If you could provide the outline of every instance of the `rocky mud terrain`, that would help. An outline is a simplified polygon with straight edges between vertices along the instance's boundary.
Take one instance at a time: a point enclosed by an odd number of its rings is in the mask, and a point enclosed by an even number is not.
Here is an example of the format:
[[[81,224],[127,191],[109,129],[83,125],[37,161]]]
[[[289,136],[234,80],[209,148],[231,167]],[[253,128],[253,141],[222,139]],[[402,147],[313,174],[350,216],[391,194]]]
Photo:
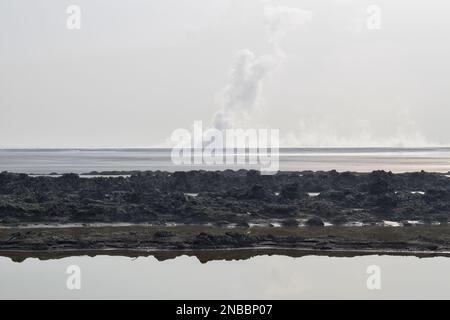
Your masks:
[[[398,174],[380,171],[370,173],[306,172],[281,172],[275,175],[263,176],[256,171],[241,170],[216,172],[200,171],[168,173],[164,172],[93,172],[87,175],[70,174],[46,176],[38,176],[0,172],[0,252],[63,252],[69,250],[157,250],[170,251],[236,249],[249,248],[257,250],[262,248],[332,252],[427,252],[435,254],[447,254],[450,250],[450,227],[447,223],[450,215],[450,175],[423,172]]]
[[[446,224],[450,215],[450,179],[448,175],[424,172],[397,174],[380,171],[365,174],[345,172],[282,172],[275,175],[263,176],[257,171],[228,171],[219,172],[199,171],[169,173],[165,172],[122,172],[92,173],[96,178],[73,174],[65,174],[61,176],[31,176],[24,174],[0,173],[0,226],[15,226],[23,224],[116,223],[143,223],[155,225],[178,224],[206,224],[223,227],[228,226],[250,227],[255,226],[310,226],[362,224],[378,224],[384,221],[396,222],[406,226],[417,223],[434,224]],[[110,174],[123,175],[111,178]],[[101,177],[102,173],[109,177]]]

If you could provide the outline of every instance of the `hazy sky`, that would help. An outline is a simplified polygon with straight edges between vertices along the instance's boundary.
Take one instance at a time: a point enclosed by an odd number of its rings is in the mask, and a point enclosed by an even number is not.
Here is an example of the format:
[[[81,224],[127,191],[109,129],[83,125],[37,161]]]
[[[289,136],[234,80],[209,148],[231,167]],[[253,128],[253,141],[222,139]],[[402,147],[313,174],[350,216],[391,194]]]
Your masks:
[[[279,128],[284,146],[414,146],[450,144],[450,18],[450,2],[443,0],[274,0],[269,3],[255,0],[0,0],[0,147],[147,147],[163,145],[175,129],[191,127],[195,120],[203,120],[206,125],[212,125],[223,108],[231,110],[234,125],[257,128]],[[71,3],[81,7],[81,30],[66,29],[67,8]],[[381,10],[381,30],[369,30],[366,25],[369,5],[377,5]],[[237,66],[251,66],[244,79],[235,79]],[[224,103],[221,99],[231,97],[241,100]],[[297,18],[305,18],[304,13],[310,17],[297,25]]]

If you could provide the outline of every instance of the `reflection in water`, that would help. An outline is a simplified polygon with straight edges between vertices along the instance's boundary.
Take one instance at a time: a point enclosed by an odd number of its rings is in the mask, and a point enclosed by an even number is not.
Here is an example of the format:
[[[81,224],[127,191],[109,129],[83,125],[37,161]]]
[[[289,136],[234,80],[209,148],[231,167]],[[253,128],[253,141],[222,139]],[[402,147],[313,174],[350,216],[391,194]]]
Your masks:
[[[275,299],[344,298],[386,298],[450,298],[450,259],[444,257],[422,258],[411,256],[378,256],[374,255],[350,257],[309,256],[291,257],[283,255],[265,255],[251,256],[244,260],[216,260],[203,256],[203,264],[197,257],[184,255],[166,260],[160,255],[161,262],[153,256],[132,258],[121,256],[98,256],[90,257],[86,255],[67,257],[56,260],[39,260],[35,258],[29,258],[19,264],[8,258],[0,256],[0,298],[118,298],[173,299]],[[67,277],[66,270],[69,265],[79,265],[82,273],[82,287],[80,291],[71,291],[66,288]],[[381,290],[368,290],[366,284],[368,276],[367,267],[375,264],[381,268]]]

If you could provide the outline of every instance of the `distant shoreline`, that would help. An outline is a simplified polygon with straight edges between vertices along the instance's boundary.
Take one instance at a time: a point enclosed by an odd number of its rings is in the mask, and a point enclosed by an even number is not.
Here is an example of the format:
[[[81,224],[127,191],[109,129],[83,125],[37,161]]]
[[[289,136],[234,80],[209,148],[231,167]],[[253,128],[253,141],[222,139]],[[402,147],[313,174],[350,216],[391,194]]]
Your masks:
[[[194,164],[178,164],[173,161],[170,148],[137,148],[117,149],[113,148],[105,149],[98,148],[86,149],[79,148],[77,149],[0,149],[0,171],[43,175],[54,173],[75,173],[80,174],[95,171],[99,172],[106,171],[181,171],[204,170],[212,171],[261,169],[261,165],[229,163],[218,165]],[[279,171],[328,171],[335,170],[341,172],[347,171],[364,173],[379,170],[391,171],[396,173],[425,171],[432,172],[447,173],[450,169],[450,148],[442,147],[430,148],[281,148],[276,158],[270,163],[277,163]],[[235,155],[243,151],[235,150]]]

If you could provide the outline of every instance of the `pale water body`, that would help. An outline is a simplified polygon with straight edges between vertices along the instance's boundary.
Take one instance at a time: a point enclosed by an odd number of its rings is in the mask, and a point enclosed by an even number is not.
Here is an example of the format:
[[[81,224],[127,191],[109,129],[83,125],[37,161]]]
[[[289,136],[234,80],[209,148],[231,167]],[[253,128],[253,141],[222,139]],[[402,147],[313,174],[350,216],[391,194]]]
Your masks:
[[[90,257],[84,256],[42,261],[32,258],[20,263],[14,262],[8,258],[0,257],[0,299],[12,299],[16,298],[33,299],[57,298],[62,299],[223,299],[450,299],[450,259],[441,257],[426,258],[391,256],[366,256],[347,258],[319,256],[308,256],[297,258],[276,256],[259,256],[244,260],[200,262],[196,257],[181,256],[171,260],[159,261],[151,256],[134,259],[127,257],[102,256]],[[77,291],[68,290],[66,285],[67,277],[66,270],[71,264],[81,267],[81,290]],[[372,265],[380,266],[381,273],[381,290],[369,290],[366,283],[368,277],[367,268]]]
[[[84,173],[92,171],[128,170],[153,170],[176,171],[201,169],[206,170],[215,170],[249,168],[259,169],[256,167],[239,165],[225,166],[186,165],[182,166],[176,165],[171,161],[171,149],[22,149],[18,150],[0,149],[0,171],[4,171],[39,174],[60,173]],[[292,148],[280,150],[279,160],[280,164],[280,170],[296,171],[309,170],[329,170],[367,172],[375,170],[383,170],[397,172],[425,171],[446,173],[450,171],[450,148],[433,148],[411,149],[385,148],[325,148],[313,149]]]

